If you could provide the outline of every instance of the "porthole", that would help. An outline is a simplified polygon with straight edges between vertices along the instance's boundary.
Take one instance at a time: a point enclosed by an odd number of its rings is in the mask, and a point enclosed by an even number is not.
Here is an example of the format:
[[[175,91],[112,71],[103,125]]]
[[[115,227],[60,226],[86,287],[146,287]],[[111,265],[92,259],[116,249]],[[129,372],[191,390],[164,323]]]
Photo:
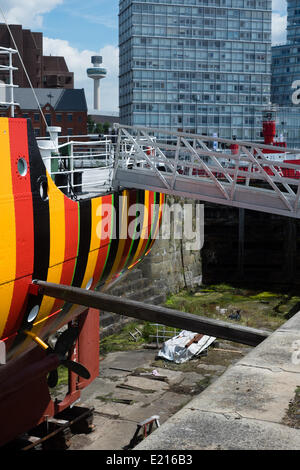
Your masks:
[[[17,166],[19,174],[23,177],[26,176],[28,169],[27,163],[25,159],[26,158],[19,158],[18,163],[17,161]]]
[[[39,305],[37,305],[33,307],[30,312],[27,318],[27,322],[29,322],[30,323],[34,321],[37,316],[39,312]]]
[[[40,195],[42,200],[44,201],[48,200],[48,184],[46,180],[42,180],[40,183]]]

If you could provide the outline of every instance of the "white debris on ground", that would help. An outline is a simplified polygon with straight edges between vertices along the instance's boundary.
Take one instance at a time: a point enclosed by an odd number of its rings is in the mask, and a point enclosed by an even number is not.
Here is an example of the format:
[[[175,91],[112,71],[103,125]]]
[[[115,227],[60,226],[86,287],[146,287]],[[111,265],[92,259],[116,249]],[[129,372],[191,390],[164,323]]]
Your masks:
[[[188,331],[183,330],[176,336],[166,341],[163,345],[162,349],[158,353],[158,357],[160,357],[176,363],[182,363],[187,361],[191,359],[192,357],[197,356],[206,349],[214,342],[216,338],[211,336],[203,335]]]

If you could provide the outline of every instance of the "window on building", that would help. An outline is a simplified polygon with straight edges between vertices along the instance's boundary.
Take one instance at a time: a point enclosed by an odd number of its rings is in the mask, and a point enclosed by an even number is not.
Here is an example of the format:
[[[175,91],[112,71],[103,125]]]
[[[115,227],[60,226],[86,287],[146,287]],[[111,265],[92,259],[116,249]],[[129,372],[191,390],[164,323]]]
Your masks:
[[[51,118],[51,114],[45,114],[45,118],[48,126],[49,126],[53,125],[51,124],[52,120]]]

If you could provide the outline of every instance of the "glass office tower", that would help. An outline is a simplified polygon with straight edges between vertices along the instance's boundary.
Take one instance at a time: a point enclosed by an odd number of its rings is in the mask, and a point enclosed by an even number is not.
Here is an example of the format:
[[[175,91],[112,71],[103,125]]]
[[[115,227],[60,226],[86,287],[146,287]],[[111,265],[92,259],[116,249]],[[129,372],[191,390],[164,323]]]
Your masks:
[[[295,90],[291,87],[295,80],[300,80],[300,0],[287,0],[287,44],[272,47],[272,82],[271,97],[272,103],[285,106],[292,105],[292,95]]]
[[[255,139],[260,138],[261,126],[261,110],[270,102],[271,62],[271,22],[272,0],[120,0],[119,25],[120,71],[119,93],[120,107],[120,119],[123,124],[149,126],[209,135],[216,135],[226,138]]]
[[[300,44],[300,0],[287,0],[287,44]]]
[[[272,47],[272,68],[271,97],[272,103],[278,105],[277,114],[277,131],[278,135],[282,134],[289,147],[296,148],[300,148],[300,135],[299,131],[300,125],[300,117],[299,92],[298,94],[299,86],[296,82],[293,88],[293,83],[300,80],[300,0],[287,0],[287,39],[286,44]],[[294,93],[296,93],[296,103],[292,98]]]

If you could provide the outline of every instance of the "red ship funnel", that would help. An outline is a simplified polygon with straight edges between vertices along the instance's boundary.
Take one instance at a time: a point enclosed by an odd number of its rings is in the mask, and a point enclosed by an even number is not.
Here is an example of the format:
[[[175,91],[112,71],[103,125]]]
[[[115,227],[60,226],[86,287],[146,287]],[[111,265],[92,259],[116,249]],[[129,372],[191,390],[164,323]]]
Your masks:
[[[274,138],[276,134],[276,125],[275,121],[272,120],[268,121],[264,121],[263,124],[263,130],[264,144],[269,145],[273,145],[274,141]]]
[[[237,155],[239,152],[239,145],[237,144],[231,144],[230,147],[232,156],[233,155]]]

